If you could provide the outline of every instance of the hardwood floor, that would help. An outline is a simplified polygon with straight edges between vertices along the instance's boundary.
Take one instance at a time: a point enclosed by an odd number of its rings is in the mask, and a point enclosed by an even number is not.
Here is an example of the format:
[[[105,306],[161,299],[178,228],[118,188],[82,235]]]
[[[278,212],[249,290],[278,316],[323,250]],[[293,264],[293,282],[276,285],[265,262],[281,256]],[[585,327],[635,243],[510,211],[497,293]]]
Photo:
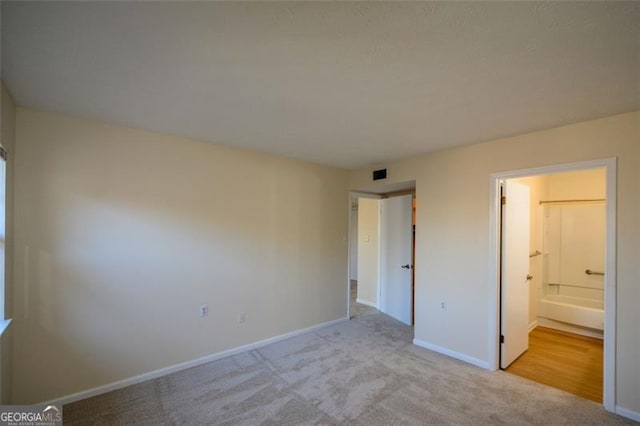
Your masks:
[[[603,386],[603,340],[573,334],[543,327],[538,327],[529,334],[529,350],[506,369],[507,372],[559,389],[596,402],[602,403]]]

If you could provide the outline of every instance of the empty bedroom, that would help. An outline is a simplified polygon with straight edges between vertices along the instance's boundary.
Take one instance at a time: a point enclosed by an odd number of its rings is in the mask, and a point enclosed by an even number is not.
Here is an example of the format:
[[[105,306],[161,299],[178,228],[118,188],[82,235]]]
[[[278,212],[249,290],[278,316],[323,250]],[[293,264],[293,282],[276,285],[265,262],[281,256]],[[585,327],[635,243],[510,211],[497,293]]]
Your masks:
[[[5,1],[0,2],[0,424],[238,424],[633,424],[640,421],[640,261],[640,2],[475,2]]]

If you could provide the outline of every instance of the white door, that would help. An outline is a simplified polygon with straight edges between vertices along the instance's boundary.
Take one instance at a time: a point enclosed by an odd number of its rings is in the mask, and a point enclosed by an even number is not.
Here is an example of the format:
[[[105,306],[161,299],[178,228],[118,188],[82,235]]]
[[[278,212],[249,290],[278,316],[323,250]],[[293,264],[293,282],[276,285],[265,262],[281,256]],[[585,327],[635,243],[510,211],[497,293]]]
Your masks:
[[[528,349],[529,284],[528,275],[529,270],[530,198],[530,192],[528,187],[519,183],[507,180],[503,188],[503,195],[506,201],[502,206],[502,256],[501,289],[501,368],[507,367]]]
[[[380,310],[385,313],[408,325],[412,325],[412,306],[413,302],[412,287],[412,195],[408,195],[385,199],[381,201],[381,269],[380,292]]]

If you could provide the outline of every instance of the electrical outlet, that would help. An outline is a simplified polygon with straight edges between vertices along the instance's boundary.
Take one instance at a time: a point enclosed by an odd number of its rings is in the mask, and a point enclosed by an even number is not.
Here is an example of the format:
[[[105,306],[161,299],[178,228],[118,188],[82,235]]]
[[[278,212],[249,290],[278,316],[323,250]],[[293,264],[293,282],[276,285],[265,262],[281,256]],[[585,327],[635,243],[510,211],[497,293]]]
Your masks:
[[[207,317],[209,312],[209,308],[207,304],[204,304],[200,306],[200,311],[199,309],[200,315],[200,317]]]
[[[440,302],[440,307],[441,311],[446,311],[447,309],[447,302],[448,301],[444,300]]]
[[[238,315],[238,323],[241,324],[245,322],[246,320],[246,316],[244,312],[240,312]]]

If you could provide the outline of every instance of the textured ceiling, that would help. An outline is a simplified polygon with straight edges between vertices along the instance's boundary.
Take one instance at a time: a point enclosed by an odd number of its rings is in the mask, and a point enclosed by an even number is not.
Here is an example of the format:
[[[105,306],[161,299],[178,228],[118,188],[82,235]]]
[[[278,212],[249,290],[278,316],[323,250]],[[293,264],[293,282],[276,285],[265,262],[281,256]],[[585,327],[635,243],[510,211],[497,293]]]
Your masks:
[[[200,139],[349,168],[398,159],[448,147],[479,142],[633,110],[640,107],[640,3],[609,2],[381,3],[301,3],[74,2],[2,2],[2,77],[19,105]]]

